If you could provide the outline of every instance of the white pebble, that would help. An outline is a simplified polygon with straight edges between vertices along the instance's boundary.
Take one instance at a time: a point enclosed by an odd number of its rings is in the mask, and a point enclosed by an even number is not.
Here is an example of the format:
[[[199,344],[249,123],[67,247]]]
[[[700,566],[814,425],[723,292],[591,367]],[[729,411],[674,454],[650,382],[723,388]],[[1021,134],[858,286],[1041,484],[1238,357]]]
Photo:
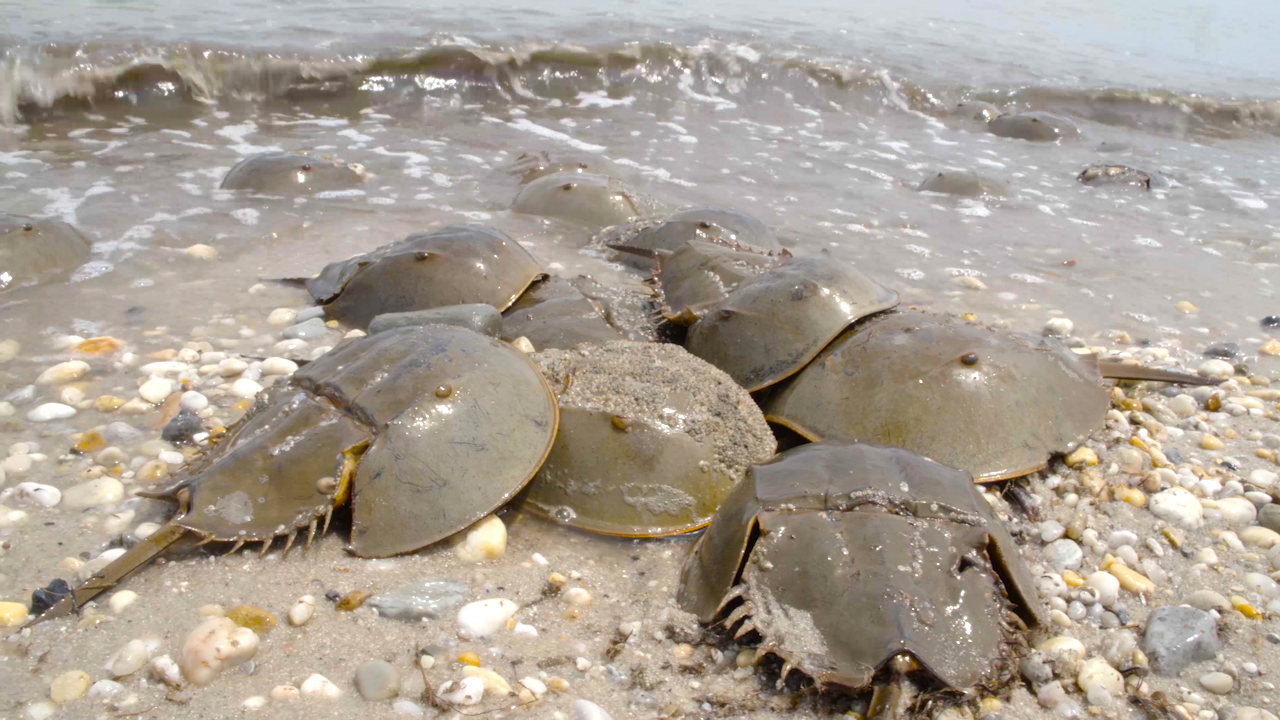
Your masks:
[[[511,600],[500,598],[492,598],[466,604],[459,609],[457,616],[459,638],[466,640],[478,639],[498,632],[518,610],[519,606]]]
[[[1257,510],[1253,503],[1242,497],[1229,497],[1216,501],[1217,510],[1221,513],[1223,518],[1227,523],[1235,525],[1248,525],[1256,520]]]
[[[26,453],[14,454],[7,457],[0,461],[0,472],[17,477],[22,475],[29,471],[34,464],[34,460]]]
[[[252,398],[263,390],[263,386],[251,379],[246,378],[242,378],[235,381],[232,385],[230,389],[231,394],[243,398]]]
[[[1251,472],[1249,476],[1249,482],[1257,487],[1265,489],[1273,486],[1280,482],[1280,477],[1277,473],[1262,469],[1258,469]]]
[[[1060,337],[1065,337],[1070,335],[1074,328],[1073,322],[1067,318],[1059,317],[1055,317],[1046,322],[1042,332],[1045,336]]]
[[[1234,376],[1234,368],[1231,363],[1220,359],[1210,359],[1202,363],[1196,371],[1202,376],[1220,378],[1230,378]]]
[[[209,245],[203,244],[195,244],[185,248],[184,253],[192,258],[200,260],[211,260],[217,257],[217,250]]]
[[[312,673],[302,684],[300,688],[301,694],[306,697],[326,699],[335,699],[341,696],[341,691],[335,684],[325,677],[317,673]]]
[[[1149,498],[1148,505],[1151,512],[1159,518],[1189,529],[1199,528],[1203,523],[1203,509],[1201,503],[1191,492],[1179,487],[1174,487],[1155,494]]]
[[[255,710],[266,706],[268,701],[266,697],[260,696],[252,696],[243,700],[242,707],[248,710]]]
[[[158,404],[164,401],[173,390],[173,384],[171,380],[155,375],[153,375],[139,387],[138,393],[141,398],[146,401],[153,404]]]
[[[59,385],[75,381],[87,374],[90,370],[89,364],[83,361],[76,360],[61,363],[51,366],[40,374],[36,380],[36,385]]]
[[[1110,573],[1102,571],[1091,573],[1086,580],[1086,586],[1092,588],[1098,592],[1098,602],[1104,607],[1110,608],[1116,603],[1119,597],[1120,585],[1119,580]]]
[[[113,680],[99,680],[90,687],[86,696],[90,701],[101,702],[114,698],[124,692],[124,687],[120,683]]]
[[[1231,676],[1225,673],[1219,672],[1212,672],[1201,676],[1199,679],[1200,684],[1206,689],[1216,694],[1228,694],[1233,688],[1234,682]]]
[[[278,702],[292,702],[300,699],[301,693],[297,687],[290,685],[280,685],[273,688],[270,693],[271,700]]]
[[[549,562],[546,557],[539,553],[536,552],[532,554],[531,558],[534,563],[540,566],[548,566]]]
[[[251,629],[239,627],[232,621],[224,617],[208,617],[187,634],[183,642],[179,665],[184,676],[192,683],[198,685],[207,684],[224,669],[234,667],[250,659],[258,651],[259,639]]]
[[[151,661],[150,666],[152,674],[163,683],[172,687],[180,687],[183,683],[183,677],[180,669],[178,665],[169,655],[165,654],[155,658]]]
[[[589,592],[583,588],[575,587],[565,591],[563,595],[564,600],[569,604],[582,607],[588,606],[592,603],[592,598]]]
[[[180,399],[181,408],[194,412],[198,412],[208,407],[209,403],[208,398],[198,391],[190,390],[183,393]]]
[[[507,543],[507,531],[505,525],[501,519],[495,515],[490,515],[477,523],[467,530],[463,542],[455,548],[459,558],[465,562],[479,562],[500,558],[505,551]]]
[[[113,594],[109,600],[109,606],[114,613],[118,614],[122,612],[137,600],[138,596],[136,592],[129,590],[122,590]]]
[[[602,708],[594,703],[583,699],[575,699],[573,702],[573,707],[576,720],[612,720],[610,715]]]
[[[541,697],[546,694],[548,687],[540,680],[531,676],[527,676],[519,680],[519,684],[529,690],[536,697]]]
[[[73,509],[80,509],[118,503],[124,498],[124,487],[121,481],[109,476],[105,476],[75,485],[63,492],[63,501],[64,505]]]
[[[157,459],[165,463],[171,467],[180,466],[186,463],[185,457],[182,453],[174,450],[161,450],[157,455]]]
[[[268,324],[279,326],[293,325],[298,314],[295,310],[288,308],[277,308],[270,313],[267,318]]]
[[[1077,684],[1082,691],[1088,692],[1091,687],[1098,686],[1103,688],[1113,697],[1120,695],[1124,689],[1124,679],[1122,675],[1108,664],[1105,659],[1098,657],[1093,657],[1081,663],[1077,678]]]
[[[425,711],[422,706],[410,700],[401,698],[395,701],[392,705],[392,709],[399,714],[406,715],[413,717],[421,717],[425,715]]]
[[[1252,526],[1242,529],[1238,536],[1243,543],[1247,544],[1256,545],[1264,549],[1269,549],[1280,546],[1280,533],[1262,526]]]
[[[445,701],[453,704],[466,706],[479,704],[484,694],[483,680],[477,677],[468,677],[458,681],[447,681],[439,687],[437,694]]]
[[[536,637],[538,634],[537,629],[532,625],[524,623],[516,623],[512,631],[513,635],[525,637]]]
[[[6,497],[11,496],[16,500],[36,504],[46,508],[50,508],[58,505],[62,498],[62,492],[53,486],[31,482],[22,482],[5,493]]]
[[[74,406],[79,404],[85,397],[84,391],[75,386],[63,387],[59,393],[58,400],[64,404]]]
[[[110,671],[114,677],[118,678],[133,674],[139,670],[146,664],[149,655],[147,645],[141,640],[135,639],[128,642],[109,659],[104,667]]]
[[[25,709],[28,718],[32,720],[46,720],[55,714],[58,706],[51,701],[41,701],[28,704]]]
[[[279,357],[270,357],[262,361],[261,366],[261,371],[263,375],[290,375],[297,371],[298,366],[294,361]]]
[[[248,367],[248,363],[237,358],[227,358],[222,360],[218,364],[218,374],[223,377],[231,377],[242,374]]]
[[[294,626],[300,626],[304,625],[311,620],[314,615],[316,607],[315,597],[308,594],[299,598],[289,610],[288,617],[290,624]]]
[[[531,354],[536,351],[531,341],[526,337],[522,336],[511,342],[512,346],[526,354]]]
[[[27,419],[32,422],[46,422],[56,420],[67,419],[75,416],[77,411],[73,407],[60,403],[44,403],[35,408],[26,415]]]

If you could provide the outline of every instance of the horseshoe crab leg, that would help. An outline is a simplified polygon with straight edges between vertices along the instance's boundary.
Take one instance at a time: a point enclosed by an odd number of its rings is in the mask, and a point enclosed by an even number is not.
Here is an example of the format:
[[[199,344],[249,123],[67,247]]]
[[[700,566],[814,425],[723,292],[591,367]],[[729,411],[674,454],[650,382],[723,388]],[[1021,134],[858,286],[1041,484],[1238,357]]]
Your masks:
[[[185,537],[195,538],[199,536],[181,526],[170,521],[152,535],[137,544],[98,573],[74,589],[66,596],[35,619],[32,624],[78,612],[79,608],[103,592],[111,589],[130,574],[149,563],[156,557]]]

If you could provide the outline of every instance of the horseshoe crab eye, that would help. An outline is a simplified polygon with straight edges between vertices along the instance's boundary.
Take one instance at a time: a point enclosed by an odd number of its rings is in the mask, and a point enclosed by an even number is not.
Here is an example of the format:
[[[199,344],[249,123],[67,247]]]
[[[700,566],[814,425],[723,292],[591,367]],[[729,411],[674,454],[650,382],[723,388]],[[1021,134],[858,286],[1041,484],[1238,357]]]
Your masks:
[[[711,229],[713,226],[711,222],[705,221],[700,221],[699,224],[699,228],[704,229]]]
[[[564,191],[568,191],[572,190],[576,187],[576,183],[567,183],[562,185],[560,189]]]
[[[968,366],[972,366],[977,364],[979,359],[977,353],[969,353],[962,356],[961,361],[964,365]]]
[[[301,170],[304,171],[310,171],[312,170],[312,166],[308,163],[309,164],[304,164],[301,166]]]
[[[34,226],[30,223],[25,223],[22,225],[22,229],[27,232],[34,231]]]

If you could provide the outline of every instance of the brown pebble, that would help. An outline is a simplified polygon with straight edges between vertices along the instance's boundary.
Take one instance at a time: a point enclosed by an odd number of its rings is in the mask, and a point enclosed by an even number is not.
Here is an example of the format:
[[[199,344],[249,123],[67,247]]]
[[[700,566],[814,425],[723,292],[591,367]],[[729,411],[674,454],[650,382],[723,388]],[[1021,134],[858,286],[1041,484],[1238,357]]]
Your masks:
[[[269,612],[253,605],[241,604],[228,609],[225,616],[239,626],[250,629],[260,636],[268,634],[277,623],[276,618]]]
[[[72,449],[76,454],[86,454],[95,452],[105,447],[106,443],[104,439],[97,431],[88,431],[80,435]]]
[[[346,594],[337,602],[336,607],[339,611],[353,611],[363,605],[369,594],[362,590],[356,590]]]
[[[124,346],[121,341],[111,337],[105,336],[100,336],[84,340],[73,347],[72,350],[79,353],[98,356],[109,356]]]

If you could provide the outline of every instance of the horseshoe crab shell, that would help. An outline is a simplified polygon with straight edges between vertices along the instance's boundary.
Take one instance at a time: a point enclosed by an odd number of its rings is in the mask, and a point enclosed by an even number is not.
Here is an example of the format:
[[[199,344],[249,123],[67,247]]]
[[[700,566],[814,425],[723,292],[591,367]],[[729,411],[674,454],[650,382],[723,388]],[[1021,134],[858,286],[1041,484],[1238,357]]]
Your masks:
[[[353,163],[349,164],[329,157],[302,152],[265,152],[248,157],[232,167],[223,180],[219,188],[231,190],[248,190],[263,194],[296,195],[347,190],[356,188],[365,180],[366,174],[362,166]]]
[[[550,348],[567,349],[585,342],[600,344],[624,339],[622,334],[607,323],[598,307],[569,281],[559,277],[551,277],[530,287],[505,313],[501,337],[509,342],[524,336],[539,350]]]
[[[825,251],[817,256],[788,258],[772,269],[739,283],[738,287],[690,328],[685,346],[690,352],[725,371],[749,392],[759,390],[799,371],[844,329],[859,319],[898,305],[898,296]]]
[[[1012,193],[1007,183],[982,176],[974,173],[960,172],[938,172],[923,180],[916,189],[922,192],[930,192],[969,197],[1005,197]]]
[[[1093,186],[1116,185],[1134,185],[1147,190],[1167,188],[1170,184],[1168,179],[1158,173],[1152,173],[1122,165],[1095,164],[1087,167],[1076,177],[1083,184]]]
[[[721,302],[744,281],[754,277],[778,264],[780,258],[735,249],[718,244],[691,240],[669,254],[660,254],[654,276],[661,291],[662,313],[667,319],[686,324],[694,323],[705,311]]]
[[[652,204],[614,178],[586,172],[560,172],[539,177],[525,185],[516,196],[513,206],[515,212],[565,220],[585,226],[599,228],[619,224],[640,216],[651,214]]]
[[[755,629],[761,638],[760,651],[781,656],[789,668],[800,669],[820,687],[834,685],[856,690],[868,687],[894,657],[906,653],[934,679],[956,690],[994,681],[1013,634],[1005,616],[1012,609],[1031,627],[1040,624],[1043,611],[1032,580],[1011,537],[966,474],[900,449],[861,444],[816,443],[795,448],[752,468],[723,505],[682,566],[677,603],[705,623],[720,620],[739,637]]]
[[[264,553],[276,537],[286,538],[285,552],[304,529],[309,545],[321,518],[327,527],[333,508],[352,500],[351,550],[361,557],[383,557],[414,551],[461,531],[507,502],[527,484],[547,456],[556,435],[558,412],[554,394],[530,358],[510,345],[462,328],[436,325],[399,328],[354,340],[309,363],[285,383],[269,390],[190,475],[146,496],[177,501],[180,510],[160,534],[137,545],[75,591],[74,600],[50,610],[56,617],[103,591],[187,534],[208,542],[262,542]]]
[[[544,275],[536,260],[518,243],[499,230],[479,225],[450,225],[428,233],[419,233],[356,257],[327,265],[318,276],[305,281],[307,289],[316,301],[324,304],[328,315],[348,325],[364,329],[376,315],[428,309],[442,306],[480,303],[492,305],[500,311],[506,309],[536,280]]]
[[[981,483],[1024,475],[1044,467],[1051,454],[1069,451],[1101,424],[1110,401],[1092,356],[1078,355],[1052,339],[1004,332],[952,317],[897,310],[860,322],[835,340],[795,378],[758,398],[768,419],[796,431],[809,440],[856,441],[898,446],[970,473]]]
[[[71,225],[56,219],[39,219],[0,212],[0,292],[63,278],[89,260],[91,244]]]
[[[621,341],[600,346],[582,345],[571,351],[549,350],[532,355],[559,394],[561,426],[549,456],[525,494],[528,508],[567,525],[592,532],[632,537],[652,537],[691,531],[707,524],[726,495],[751,464],[770,457],[777,445],[758,408],[747,394],[722,373],[675,345]]]
[[[512,165],[510,170],[512,174],[520,176],[520,184],[524,185],[544,176],[557,173],[577,174],[586,172],[589,168],[588,163],[576,161],[554,161],[547,152],[537,152],[535,153],[522,153]]]
[[[662,251],[673,252],[692,241],[716,244],[735,249],[769,255],[780,253],[784,248],[764,223],[740,210],[710,206],[684,210],[673,214],[660,223],[640,229],[634,236],[614,245],[613,248],[651,254]]]
[[[996,117],[988,122],[987,128],[990,133],[1002,137],[1020,139],[1039,142],[1053,142],[1065,139],[1076,139],[1080,133],[1076,125],[1066,118],[1047,112],[1032,111]]]

